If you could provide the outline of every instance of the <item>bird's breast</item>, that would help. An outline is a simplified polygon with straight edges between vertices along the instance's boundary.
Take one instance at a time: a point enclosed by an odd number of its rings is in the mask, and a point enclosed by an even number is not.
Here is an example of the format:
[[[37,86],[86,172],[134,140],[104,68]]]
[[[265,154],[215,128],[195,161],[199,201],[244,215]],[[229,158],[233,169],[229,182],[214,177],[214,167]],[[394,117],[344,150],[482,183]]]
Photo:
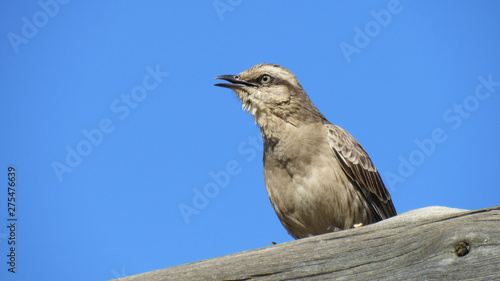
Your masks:
[[[329,227],[343,229],[351,227],[358,220],[362,220],[362,202],[353,185],[343,171],[331,148],[328,143],[319,140],[310,135],[308,139],[302,136],[301,140],[290,140],[276,143],[269,147],[265,147],[264,158],[264,173],[267,191],[273,206],[284,226],[293,237],[298,236],[302,237],[325,233]]]

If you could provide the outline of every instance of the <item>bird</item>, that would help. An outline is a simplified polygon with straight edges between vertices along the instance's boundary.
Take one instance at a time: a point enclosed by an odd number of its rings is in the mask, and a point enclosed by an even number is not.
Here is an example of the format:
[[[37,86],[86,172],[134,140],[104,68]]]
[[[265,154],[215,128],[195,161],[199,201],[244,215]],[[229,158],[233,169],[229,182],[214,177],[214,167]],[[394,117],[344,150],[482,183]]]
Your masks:
[[[263,164],[265,185],[271,203],[282,225],[293,238],[298,239],[367,225],[397,215],[390,195],[373,163],[365,150],[346,130],[329,122],[312,102],[293,73],[288,69],[276,64],[260,63],[236,75],[223,75],[215,77],[230,83],[216,83],[215,86],[232,89],[242,104],[242,108],[252,115],[260,130],[263,141]]]

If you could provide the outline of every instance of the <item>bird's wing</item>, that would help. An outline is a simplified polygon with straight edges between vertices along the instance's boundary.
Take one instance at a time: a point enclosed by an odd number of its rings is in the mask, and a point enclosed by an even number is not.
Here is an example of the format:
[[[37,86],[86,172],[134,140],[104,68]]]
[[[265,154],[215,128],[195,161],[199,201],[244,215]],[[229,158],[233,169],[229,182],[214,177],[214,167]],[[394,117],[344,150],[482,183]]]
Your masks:
[[[370,204],[375,214],[379,220],[394,216],[397,214],[393,205],[390,195],[383,182],[377,170],[366,152],[362,147],[348,132],[341,128],[332,124],[327,124],[328,130],[329,143],[336,157],[342,166],[343,170],[360,192]]]

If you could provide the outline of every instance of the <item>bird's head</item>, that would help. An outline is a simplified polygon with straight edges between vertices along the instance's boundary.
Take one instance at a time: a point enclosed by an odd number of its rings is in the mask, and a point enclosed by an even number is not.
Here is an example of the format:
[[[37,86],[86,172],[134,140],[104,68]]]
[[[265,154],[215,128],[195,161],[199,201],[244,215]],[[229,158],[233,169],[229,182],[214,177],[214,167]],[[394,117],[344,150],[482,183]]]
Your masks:
[[[270,118],[278,118],[297,126],[302,122],[314,119],[324,119],[324,118],[307,96],[294,74],[289,70],[279,65],[262,63],[242,72],[237,75],[222,75],[215,78],[225,80],[231,83],[218,83],[214,85],[229,88],[233,90],[242,103],[242,107],[254,116],[257,123],[263,128]]]

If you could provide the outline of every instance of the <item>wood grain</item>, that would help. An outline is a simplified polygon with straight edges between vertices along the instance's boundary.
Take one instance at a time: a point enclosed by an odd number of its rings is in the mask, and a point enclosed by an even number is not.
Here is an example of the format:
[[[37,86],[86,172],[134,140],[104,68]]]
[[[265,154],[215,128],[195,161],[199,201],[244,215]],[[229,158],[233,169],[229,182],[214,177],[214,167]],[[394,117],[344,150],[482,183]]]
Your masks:
[[[414,210],[368,226],[311,237],[276,245],[168,268],[118,279],[124,281],[153,280],[278,280],[293,279],[320,280],[433,280],[500,280],[500,206],[471,211],[441,207],[430,207]]]

